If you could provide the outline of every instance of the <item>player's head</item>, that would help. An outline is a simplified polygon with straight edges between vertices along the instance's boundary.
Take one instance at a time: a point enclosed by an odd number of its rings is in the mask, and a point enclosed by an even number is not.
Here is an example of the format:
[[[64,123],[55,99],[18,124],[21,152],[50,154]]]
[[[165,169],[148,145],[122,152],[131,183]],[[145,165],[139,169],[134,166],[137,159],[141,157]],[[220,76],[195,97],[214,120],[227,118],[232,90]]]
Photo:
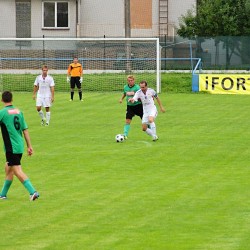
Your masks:
[[[47,65],[43,65],[42,68],[42,75],[46,77],[48,72],[48,66]]]
[[[146,91],[147,89],[147,85],[148,85],[146,81],[144,80],[140,82],[140,88],[142,91]]]
[[[135,79],[133,75],[128,75],[127,78],[128,85],[131,87],[134,86],[135,82]]]
[[[73,57],[73,61],[75,64],[78,63],[78,58],[79,57],[75,56]]]
[[[2,94],[2,102],[7,103],[11,103],[12,102],[12,98],[13,96],[11,92],[9,91],[4,91]]]

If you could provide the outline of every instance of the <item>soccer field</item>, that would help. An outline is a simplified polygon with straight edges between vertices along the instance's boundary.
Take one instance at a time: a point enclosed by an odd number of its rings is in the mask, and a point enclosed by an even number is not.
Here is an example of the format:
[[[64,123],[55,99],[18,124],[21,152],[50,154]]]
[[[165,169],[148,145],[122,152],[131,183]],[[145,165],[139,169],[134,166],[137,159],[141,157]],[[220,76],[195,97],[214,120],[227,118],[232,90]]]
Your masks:
[[[249,100],[249,96],[196,94],[191,93],[181,94],[168,94],[162,93],[160,97],[167,113],[159,113],[156,123],[159,138],[158,142],[152,142],[150,137],[141,131],[141,123],[138,117],[134,118],[128,140],[122,143],[115,143],[115,135],[123,132],[126,103],[119,104],[120,93],[107,94],[91,93],[84,94],[84,102],[79,102],[76,93],[74,102],[69,102],[69,93],[56,93],[54,105],[51,110],[51,126],[42,128],[31,93],[14,93],[14,105],[23,110],[29,129],[35,153],[32,157],[23,156],[22,164],[25,171],[40,194],[40,199],[30,203],[26,191],[16,178],[8,194],[8,200],[1,200],[1,238],[0,249],[13,249],[17,250],[30,249],[105,249],[128,250],[132,249],[179,250],[248,250],[250,245],[250,206],[249,157],[250,153]],[[4,167],[0,174],[1,185],[4,178]],[[4,155],[2,151],[1,161],[4,166]]]

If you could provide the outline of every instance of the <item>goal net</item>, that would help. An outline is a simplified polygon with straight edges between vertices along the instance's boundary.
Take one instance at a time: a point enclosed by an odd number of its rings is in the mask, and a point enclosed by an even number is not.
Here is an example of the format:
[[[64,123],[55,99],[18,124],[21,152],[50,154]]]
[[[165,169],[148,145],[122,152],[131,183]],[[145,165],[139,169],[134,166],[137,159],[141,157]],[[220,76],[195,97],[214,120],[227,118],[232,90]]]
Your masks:
[[[83,81],[82,85],[83,91],[94,91],[99,92],[122,91],[123,87],[126,83],[127,75],[134,75],[137,83],[142,80],[146,80],[150,86],[160,92],[160,51],[159,40],[156,38],[119,38],[62,38],[32,38],[28,39],[22,38],[0,38],[0,90],[23,91],[32,91],[35,77],[42,72],[41,69],[43,65],[49,66],[49,74],[53,76],[56,84],[56,91],[69,91],[70,87],[66,80],[67,69],[69,64],[73,61],[73,57],[77,56],[83,67]]]

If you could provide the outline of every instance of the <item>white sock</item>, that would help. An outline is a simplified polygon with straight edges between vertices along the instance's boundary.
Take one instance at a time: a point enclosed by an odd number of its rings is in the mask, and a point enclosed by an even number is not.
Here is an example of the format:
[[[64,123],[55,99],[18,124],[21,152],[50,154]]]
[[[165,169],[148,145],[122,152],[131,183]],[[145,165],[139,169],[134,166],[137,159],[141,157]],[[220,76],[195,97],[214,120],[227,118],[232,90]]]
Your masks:
[[[155,135],[156,135],[156,126],[154,122],[153,122],[151,123],[150,124],[150,129],[152,130],[152,134]]]
[[[39,111],[38,112],[38,113],[42,120],[44,120],[44,114],[42,110],[41,110]]]
[[[153,136],[153,133],[151,129],[147,128],[147,130],[145,131],[148,135]]]
[[[50,112],[46,112],[46,123],[49,123],[50,121]]]

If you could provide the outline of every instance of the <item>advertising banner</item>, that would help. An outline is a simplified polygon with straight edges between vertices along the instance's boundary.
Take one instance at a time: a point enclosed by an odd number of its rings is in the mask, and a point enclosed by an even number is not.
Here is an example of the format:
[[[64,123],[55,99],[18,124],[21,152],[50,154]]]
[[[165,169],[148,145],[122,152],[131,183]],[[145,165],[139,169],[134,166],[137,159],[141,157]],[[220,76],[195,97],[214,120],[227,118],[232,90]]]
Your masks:
[[[208,92],[214,94],[250,94],[250,74],[229,74],[231,75],[225,74],[200,74],[199,77],[199,91]]]

